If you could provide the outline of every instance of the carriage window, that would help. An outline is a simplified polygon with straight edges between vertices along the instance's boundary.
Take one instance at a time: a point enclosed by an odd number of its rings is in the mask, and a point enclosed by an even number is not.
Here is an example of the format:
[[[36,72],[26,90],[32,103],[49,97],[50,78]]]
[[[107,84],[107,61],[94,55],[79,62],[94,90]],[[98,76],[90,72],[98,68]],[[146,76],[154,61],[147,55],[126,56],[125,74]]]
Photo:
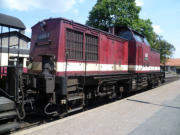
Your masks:
[[[69,29],[67,29],[66,32],[66,50],[68,55],[67,58],[69,59],[82,60],[83,58],[83,33],[81,32]]]
[[[86,47],[85,51],[86,49],[86,60],[88,60],[97,61],[98,59],[98,37],[87,34],[86,35],[86,44],[85,49]]]

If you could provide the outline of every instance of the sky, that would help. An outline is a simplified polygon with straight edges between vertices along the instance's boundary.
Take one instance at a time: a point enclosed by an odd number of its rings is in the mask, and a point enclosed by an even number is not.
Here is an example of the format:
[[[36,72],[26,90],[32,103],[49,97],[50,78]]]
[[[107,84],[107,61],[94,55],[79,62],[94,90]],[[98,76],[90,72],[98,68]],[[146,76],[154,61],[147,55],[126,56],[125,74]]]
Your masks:
[[[73,20],[80,23],[85,24],[89,14],[89,12],[97,1],[98,0],[0,0],[0,13],[2,13],[13,16],[17,17],[23,21],[26,26],[26,35],[30,37],[31,37],[31,27],[40,21],[44,20],[45,19],[57,17],[61,17],[66,18],[70,20]],[[149,19],[152,21],[154,30],[157,34],[161,35],[166,40],[175,46],[176,50],[173,56],[175,58],[180,58],[180,31],[179,27],[180,23],[180,0],[136,0],[136,5],[141,7],[142,9],[140,15],[141,18],[145,19]]]

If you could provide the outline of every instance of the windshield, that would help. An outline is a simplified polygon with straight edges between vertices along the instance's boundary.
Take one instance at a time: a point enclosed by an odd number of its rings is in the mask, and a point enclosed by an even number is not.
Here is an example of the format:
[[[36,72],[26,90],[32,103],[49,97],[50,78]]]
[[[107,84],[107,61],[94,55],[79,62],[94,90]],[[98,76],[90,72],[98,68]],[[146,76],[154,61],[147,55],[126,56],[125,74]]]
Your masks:
[[[146,38],[144,38],[144,41],[146,45],[150,46],[150,45]]]
[[[135,40],[139,42],[143,43],[144,41],[143,37],[138,34],[134,33]]]

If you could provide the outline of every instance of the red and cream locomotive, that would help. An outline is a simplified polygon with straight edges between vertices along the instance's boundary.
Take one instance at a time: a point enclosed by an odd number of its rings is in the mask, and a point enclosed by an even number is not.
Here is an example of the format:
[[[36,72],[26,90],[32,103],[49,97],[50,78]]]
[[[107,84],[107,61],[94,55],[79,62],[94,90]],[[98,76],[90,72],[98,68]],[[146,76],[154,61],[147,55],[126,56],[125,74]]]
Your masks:
[[[106,97],[111,99],[121,97],[123,93],[134,91],[146,88],[151,88],[157,86],[165,80],[164,72],[160,72],[160,55],[157,51],[152,49],[144,36],[133,30],[127,27],[113,27],[107,32],[80,24],[66,19],[60,18],[48,19],[38,23],[32,27],[31,47],[28,62],[28,71],[23,73],[23,68],[26,63],[23,59],[28,59],[22,56],[20,46],[20,35],[17,39],[17,55],[12,55],[12,48],[10,52],[10,40],[11,30],[17,29],[19,34],[26,29],[24,25],[18,18],[1,14],[0,15],[0,24],[1,52],[2,50],[2,42],[3,28],[8,27],[8,33],[7,60],[4,68],[7,69],[7,75],[3,75],[0,71],[0,134],[19,128],[19,123],[17,119],[21,120],[25,118],[27,113],[35,112],[48,116],[63,116],[66,114],[83,109],[85,105],[87,106],[90,101],[94,101],[102,97]],[[5,55],[2,53],[0,58],[4,58]]]
[[[63,116],[66,114],[83,109],[85,105],[87,106],[90,101],[94,101],[103,97],[112,98],[118,98],[122,96],[122,93],[134,91],[146,88],[151,88],[156,86],[160,83],[164,81],[164,72],[160,72],[160,56],[158,52],[152,49],[144,36],[133,30],[127,27],[113,27],[107,32],[80,24],[66,19],[60,18],[48,19],[38,23],[32,27],[31,47],[28,62],[28,71],[23,73],[23,70],[26,65],[27,56],[22,53],[21,47],[21,32],[25,30],[24,24],[17,18],[9,16],[0,13],[0,32],[1,62],[1,66],[7,70],[6,75],[0,71],[0,133],[1,134],[20,127],[17,119],[20,120],[24,119],[28,113],[36,112],[40,114],[48,116]],[[18,35],[16,53],[12,50],[10,40],[12,35],[11,30],[15,30]],[[2,32],[4,27],[8,27],[7,40],[7,54],[4,54],[3,49],[3,36],[6,31]]]
[[[80,24],[63,18],[56,18],[52,19],[48,19],[38,23],[32,27],[32,33],[30,53],[30,61],[28,73],[23,75],[26,81],[28,77],[28,80],[26,84],[32,93],[36,95],[36,99],[34,101],[39,102],[34,104],[39,106],[45,114],[53,116],[75,111],[82,109],[90,100],[95,99],[99,97],[106,96],[110,98],[115,98],[121,96],[122,93],[149,87],[150,88],[156,86],[164,80],[164,76],[160,69],[160,54],[151,48],[145,37],[139,33],[127,27],[116,27],[110,28],[109,32],[107,32]]]

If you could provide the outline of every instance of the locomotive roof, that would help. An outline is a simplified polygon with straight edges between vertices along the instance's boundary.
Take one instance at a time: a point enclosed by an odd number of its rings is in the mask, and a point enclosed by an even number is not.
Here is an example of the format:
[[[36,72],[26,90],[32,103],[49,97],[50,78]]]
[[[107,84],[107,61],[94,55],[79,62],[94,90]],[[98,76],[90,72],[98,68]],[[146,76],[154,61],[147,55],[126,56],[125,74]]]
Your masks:
[[[39,24],[40,23],[44,21],[55,20],[61,20],[68,21],[68,22],[73,24],[77,24],[90,29],[95,30],[99,32],[103,32],[102,33],[110,35],[115,37],[120,38],[126,41],[128,41],[128,39],[118,36],[115,35],[109,32],[104,31],[100,29],[89,26],[79,23],[72,21],[74,20],[69,20],[65,18],[59,17],[61,18],[53,18],[45,19],[41,21],[40,21],[36,24],[33,26],[32,27],[32,28]]]
[[[7,15],[0,13],[0,25],[8,27],[17,28],[15,29],[25,30],[26,28],[23,22],[19,19],[15,17]]]

